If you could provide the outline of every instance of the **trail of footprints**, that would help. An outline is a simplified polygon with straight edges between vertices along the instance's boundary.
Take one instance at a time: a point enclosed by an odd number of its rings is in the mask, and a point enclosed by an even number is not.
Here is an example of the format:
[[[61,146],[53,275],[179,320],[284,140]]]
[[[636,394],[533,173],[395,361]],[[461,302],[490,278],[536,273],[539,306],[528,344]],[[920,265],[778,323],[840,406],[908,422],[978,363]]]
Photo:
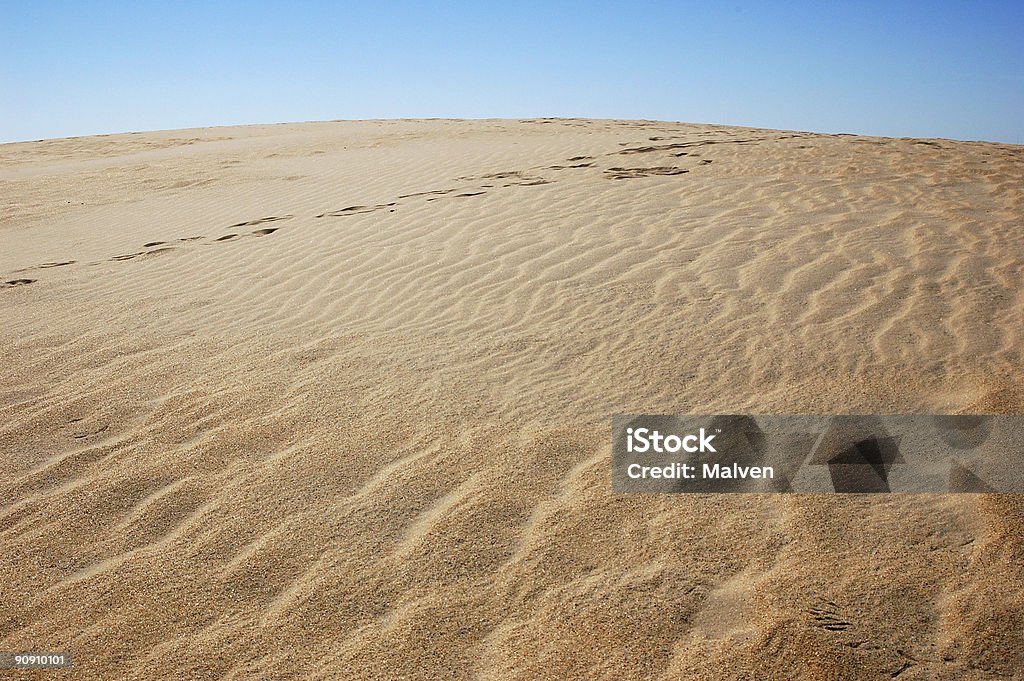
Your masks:
[[[475,176],[458,177],[457,181],[476,184],[474,188],[452,188],[422,191],[399,195],[395,201],[371,205],[355,205],[323,212],[315,215],[315,219],[346,217],[382,211],[395,212],[403,199],[422,198],[428,202],[444,199],[466,199],[485,195],[488,189],[544,185],[556,182],[535,172],[514,170]],[[173,252],[179,246],[192,242],[211,240],[207,245],[224,242],[232,242],[248,237],[261,237],[275,233],[280,227],[259,227],[246,233],[233,232],[212,238],[202,235],[180,238],[173,241],[154,241],[143,244],[142,250],[113,256],[105,261],[93,262],[89,265],[99,265],[105,262],[121,262]],[[784,139],[800,135],[789,135],[780,137],[758,137],[747,139],[717,139],[677,142],[665,144],[631,146],[629,142],[619,144],[627,148],[603,154],[609,156],[667,153],[676,158],[696,154],[683,150],[715,144],[752,144],[770,139]],[[672,176],[686,174],[694,168],[713,163],[708,159],[703,159],[690,169],[671,165],[630,167],[614,166],[601,171],[606,179],[619,180],[658,176]],[[580,154],[555,165],[534,167],[532,171],[555,171],[596,169],[597,158]],[[242,221],[229,226],[232,230],[292,219],[290,214]],[[74,265],[76,260],[43,263],[16,271],[15,273]],[[37,278],[14,278],[0,283],[0,289],[13,288],[35,283]],[[660,141],[682,138],[652,136],[648,141]]]

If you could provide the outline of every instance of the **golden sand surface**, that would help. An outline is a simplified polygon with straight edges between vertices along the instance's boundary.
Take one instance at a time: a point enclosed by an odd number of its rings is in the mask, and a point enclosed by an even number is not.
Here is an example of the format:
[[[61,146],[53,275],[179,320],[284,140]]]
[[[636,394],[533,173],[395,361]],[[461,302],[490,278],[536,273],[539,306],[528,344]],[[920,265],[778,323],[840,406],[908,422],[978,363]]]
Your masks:
[[[610,417],[617,413],[1024,413],[1024,147],[1000,144],[832,135],[654,121],[538,120],[328,122],[129,134],[0,145],[0,650],[72,651],[72,672],[37,672],[44,678],[121,679],[1024,679],[1024,500],[998,495],[612,495]]]

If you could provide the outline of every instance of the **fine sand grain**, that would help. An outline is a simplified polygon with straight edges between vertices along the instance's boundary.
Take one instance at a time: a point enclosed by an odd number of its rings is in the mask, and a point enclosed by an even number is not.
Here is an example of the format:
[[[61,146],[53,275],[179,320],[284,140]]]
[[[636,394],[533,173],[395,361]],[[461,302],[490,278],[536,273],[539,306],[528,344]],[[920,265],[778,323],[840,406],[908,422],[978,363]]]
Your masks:
[[[1024,501],[1014,496],[615,496],[610,493],[610,417],[616,413],[1024,413],[1024,149],[1013,145],[849,136],[639,121],[529,120],[340,122],[160,132],[0,145],[0,650],[71,650],[75,679],[768,679],[999,679],[1024,677]]]

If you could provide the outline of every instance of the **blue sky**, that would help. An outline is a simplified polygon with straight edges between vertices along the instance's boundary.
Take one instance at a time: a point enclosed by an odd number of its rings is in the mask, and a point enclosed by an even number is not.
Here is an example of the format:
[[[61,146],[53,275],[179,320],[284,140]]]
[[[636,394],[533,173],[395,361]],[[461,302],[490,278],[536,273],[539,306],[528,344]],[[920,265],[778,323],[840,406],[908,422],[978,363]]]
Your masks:
[[[197,126],[350,118],[571,116],[678,120],[832,132],[1024,142],[1024,2],[702,2],[362,2],[356,3],[0,2],[0,141]]]

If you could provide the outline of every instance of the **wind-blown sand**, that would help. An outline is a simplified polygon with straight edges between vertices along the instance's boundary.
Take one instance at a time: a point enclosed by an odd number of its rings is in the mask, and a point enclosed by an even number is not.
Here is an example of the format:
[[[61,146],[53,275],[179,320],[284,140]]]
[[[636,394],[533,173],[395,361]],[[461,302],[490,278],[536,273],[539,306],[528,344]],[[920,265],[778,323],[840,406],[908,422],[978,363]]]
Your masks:
[[[131,134],[0,145],[0,650],[70,650],[76,678],[621,679],[997,679],[1024,676],[1024,500],[996,495],[616,496],[610,492],[610,417],[616,413],[1024,413],[1024,149],[1013,145],[829,135],[655,122],[535,120],[338,122]]]

